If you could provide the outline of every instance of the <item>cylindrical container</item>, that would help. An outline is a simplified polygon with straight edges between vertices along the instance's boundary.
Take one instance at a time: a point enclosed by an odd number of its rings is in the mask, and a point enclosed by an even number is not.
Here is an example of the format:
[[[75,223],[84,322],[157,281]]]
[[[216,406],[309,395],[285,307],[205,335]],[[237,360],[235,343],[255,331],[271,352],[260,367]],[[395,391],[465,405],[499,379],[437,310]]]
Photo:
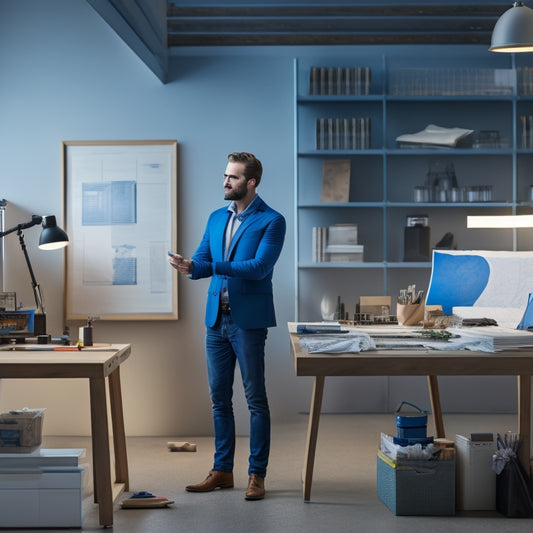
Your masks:
[[[86,346],[92,346],[93,344],[93,330],[92,326],[86,326],[88,327],[83,327],[83,345]]]
[[[448,196],[448,190],[444,189],[439,189],[438,188],[436,201],[442,203],[443,203],[447,202]]]
[[[450,192],[450,201],[453,202],[461,202],[462,200],[461,193],[461,189],[460,189],[457,187],[453,188],[452,188]]]
[[[414,202],[418,203],[427,202],[429,201],[429,190],[427,187],[421,186],[415,186],[413,192],[413,198]]]

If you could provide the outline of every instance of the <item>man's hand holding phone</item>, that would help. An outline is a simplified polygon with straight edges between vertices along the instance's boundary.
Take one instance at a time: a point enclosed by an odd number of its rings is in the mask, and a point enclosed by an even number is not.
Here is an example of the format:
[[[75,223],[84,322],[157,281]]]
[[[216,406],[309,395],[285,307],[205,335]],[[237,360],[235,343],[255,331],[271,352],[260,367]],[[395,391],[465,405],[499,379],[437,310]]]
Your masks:
[[[182,274],[188,274],[192,273],[193,262],[189,259],[185,259],[179,254],[168,251],[168,256],[169,256],[168,260],[170,264]]]

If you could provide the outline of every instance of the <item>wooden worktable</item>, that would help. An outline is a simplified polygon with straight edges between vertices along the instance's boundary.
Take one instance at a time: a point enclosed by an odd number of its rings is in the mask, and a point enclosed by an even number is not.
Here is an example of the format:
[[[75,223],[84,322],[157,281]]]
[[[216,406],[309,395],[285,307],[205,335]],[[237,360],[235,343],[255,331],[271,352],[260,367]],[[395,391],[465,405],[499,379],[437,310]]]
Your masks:
[[[92,447],[93,459],[94,500],[99,505],[99,521],[102,526],[113,526],[113,501],[124,490],[129,490],[129,480],[120,378],[120,365],[130,356],[131,348],[128,344],[89,348],[85,348],[80,351],[53,351],[51,346],[33,345],[0,345],[0,378],[19,379],[48,378],[52,379],[71,378],[89,378],[90,396]],[[115,483],[111,479],[111,462],[109,442],[109,430],[105,382],[108,378],[115,461]]]
[[[518,432],[521,439],[520,459],[528,473],[530,469],[530,452],[531,378],[533,374],[533,348],[523,348],[492,353],[476,352],[467,350],[453,351],[444,351],[425,349],[390,350],[335,354],[310,354],[300,347],[299,336],[295,333],[290,333],[290,342],[291,352],[297,376],[311,376],[315,378],[311,402],[303,480],[303,492],[305,502],[310,499],[315,454],[325,378],[329,376],[427,376],[437,437],[445,437],[438,388],[437,376],[502,375],[514,375],[518,377]],[[295,323],[289,323],[289,330],[295,329]]]

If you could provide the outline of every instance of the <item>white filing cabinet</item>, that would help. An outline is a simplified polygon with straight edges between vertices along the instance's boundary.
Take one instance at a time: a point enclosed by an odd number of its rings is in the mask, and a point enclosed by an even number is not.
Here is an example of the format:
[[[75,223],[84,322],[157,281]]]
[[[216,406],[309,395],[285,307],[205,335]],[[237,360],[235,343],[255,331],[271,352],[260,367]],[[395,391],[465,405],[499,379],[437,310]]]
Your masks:
[[[463,435],[457,434],[455,438],[456,460],[456,510],[496,510],[496,475],[492,468],[492,457],[496,450],[496,441],[474,441]]]
[[[79,458],[85,455],[85,449],[40,449],[28,454],[0,454],[0,528],[55,528],[82,527],[83,475],[86,467],[79,465]]]

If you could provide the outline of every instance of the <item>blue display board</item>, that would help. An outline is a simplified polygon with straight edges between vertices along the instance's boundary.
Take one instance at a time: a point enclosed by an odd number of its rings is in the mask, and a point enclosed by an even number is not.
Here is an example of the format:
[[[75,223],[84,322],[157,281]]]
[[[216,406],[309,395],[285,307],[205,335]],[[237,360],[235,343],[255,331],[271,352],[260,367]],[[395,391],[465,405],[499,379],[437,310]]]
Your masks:
[[[481,251],[434,250],[432,270],[426,305],[441,305],[445,314],[452,315],[453,307],[470,306],[525,309],[528,303],[529,293],[533,292],[533,252]]]

